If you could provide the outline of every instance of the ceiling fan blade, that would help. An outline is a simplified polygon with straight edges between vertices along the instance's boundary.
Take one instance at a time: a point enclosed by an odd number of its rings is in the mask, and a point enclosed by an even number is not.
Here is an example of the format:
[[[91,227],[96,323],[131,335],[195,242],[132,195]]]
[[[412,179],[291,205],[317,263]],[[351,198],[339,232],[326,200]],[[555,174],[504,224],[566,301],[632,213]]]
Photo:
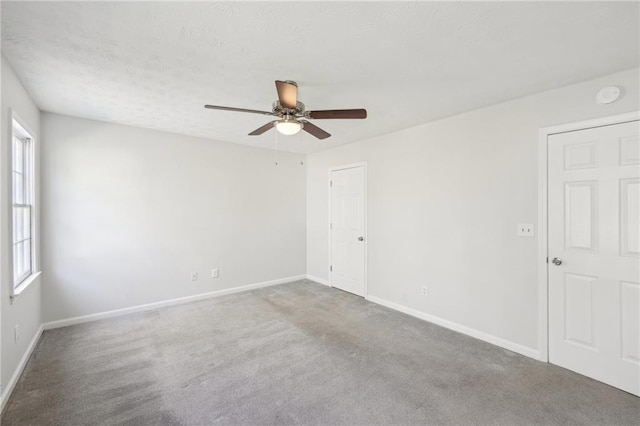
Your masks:
[[[278,114],[271,112],[255,110],[250,109],[238,108],[221,106],[209,105],[205,105],[204,107],[208,109],[222,110],[227,111],[242,112],[259,114],[266,115],[276,116]]]
[[[262,126],[250,133],[248,134],[251,135],[260,135],[273,128],[277,120],[270,122]]]
[[[325,139],[331,136],[332,135],[318,127],[310,122],[305,120],[300,120],[303,124],[303,126],[302,130],[303,130],[309,133],[319,139]]]
[[[282,81],[276,80],[275,82],[278,94],[279,102],[282,107],[291,109],[295,109],[297,105],[297,84],[293,82],[287,81]]]
[[[364,119],[367,117],[367,113],[366,109],[347,109],[343,110],[328,110],[308,111],[307,114],[308,117],[314,119]]]

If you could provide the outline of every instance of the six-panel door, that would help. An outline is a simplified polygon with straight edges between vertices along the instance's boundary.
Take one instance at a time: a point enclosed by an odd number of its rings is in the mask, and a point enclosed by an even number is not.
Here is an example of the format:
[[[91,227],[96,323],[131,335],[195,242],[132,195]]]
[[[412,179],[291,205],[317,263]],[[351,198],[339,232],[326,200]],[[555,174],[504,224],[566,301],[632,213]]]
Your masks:
[[[549,343],[549,361],[635,394],[640,395],[640,207],[640,161],[638,132],[639,122],[626,123],[552,135],[548,139],[548,163]]]
[[[365,295],[364,284],[365,262],[365,172],[363,166],[331,171],[331,264],[331,286],[362,296]]]

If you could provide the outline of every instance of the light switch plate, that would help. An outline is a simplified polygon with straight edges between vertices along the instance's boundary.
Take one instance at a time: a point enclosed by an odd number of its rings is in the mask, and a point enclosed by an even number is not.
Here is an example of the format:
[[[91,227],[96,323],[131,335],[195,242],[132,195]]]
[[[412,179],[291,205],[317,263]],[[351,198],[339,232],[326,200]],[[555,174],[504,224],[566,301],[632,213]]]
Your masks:
[[[517,234],[518,236],[529,237],[533,237],[534,235],[534,228],[533,224],[518,224],[517,227]]]

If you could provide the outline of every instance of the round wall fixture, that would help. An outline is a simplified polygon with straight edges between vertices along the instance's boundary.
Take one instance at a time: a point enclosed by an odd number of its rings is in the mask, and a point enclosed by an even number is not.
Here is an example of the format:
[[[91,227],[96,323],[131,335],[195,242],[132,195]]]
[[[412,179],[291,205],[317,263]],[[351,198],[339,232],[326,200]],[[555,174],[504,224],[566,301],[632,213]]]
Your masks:
[[[602,89],[598,92],[596,96],[596,100],[598,104],[609,104],[614,102],[620,98],[621,92],[619,87],[614,86],[610,86]]]

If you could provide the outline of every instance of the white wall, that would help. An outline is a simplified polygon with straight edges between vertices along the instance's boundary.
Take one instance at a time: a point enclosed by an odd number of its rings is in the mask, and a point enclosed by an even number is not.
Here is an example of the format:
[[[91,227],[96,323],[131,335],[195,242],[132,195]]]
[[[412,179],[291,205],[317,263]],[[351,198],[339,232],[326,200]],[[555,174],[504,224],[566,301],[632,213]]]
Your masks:
[[[517,223],[537,223],[537,164],[538,131],[542,127],[627,112],[640,109],[638,73],[637,69],[481,109],[309,156],[307,160],[307,274],[328,281],[328,167],[363,161],[368,161],[368,290],[370,295],[523,347],[528,354],[535,353],[538,346],[537,239],[516,237]],[[595,92],[608,85],[617,85],[623,88],[625,98],[611,105],[596,105]],[[421,297],[419,288],[428,285],[429,297]],[[408,296],[406,303],[401,298],[404,291]]]
[[[43,231],[43,266],[48,275],[43,292],[43,313],[45,322],[86,315],[304,274],[306,267],[305,167],[301,166],[299,155],[281,153],[278,167],[274,165],[274,151],[46,113],[42,115]],[[215,267],[220,268],[220,279],[212,279],[209,272]],[[199,281],[190,281],[190,271],[199,272]]]
[[[9,249],[12,245],[11,230],[11,149],[12,113],[17,115],[23,124],[31,131],[36,143],[36,163],[38,159],[38,146],[40,142],[40,112],[18,79],[15,73],[2,54],[1,73],[1,106],[0,187],[0,244],[2,248],[0,259],[0,316],[1,320],[0,337],[1,366],[0,375],[3,394],[7,390],[7,385],[18,367],[30,344],[38,331],[41,324],[41,285],[39,277],[23,291],[18,298],[12,300],[10,296],[13,280]],[[19,324],[20,338],[18,342],[14,341],[14,326]]]

